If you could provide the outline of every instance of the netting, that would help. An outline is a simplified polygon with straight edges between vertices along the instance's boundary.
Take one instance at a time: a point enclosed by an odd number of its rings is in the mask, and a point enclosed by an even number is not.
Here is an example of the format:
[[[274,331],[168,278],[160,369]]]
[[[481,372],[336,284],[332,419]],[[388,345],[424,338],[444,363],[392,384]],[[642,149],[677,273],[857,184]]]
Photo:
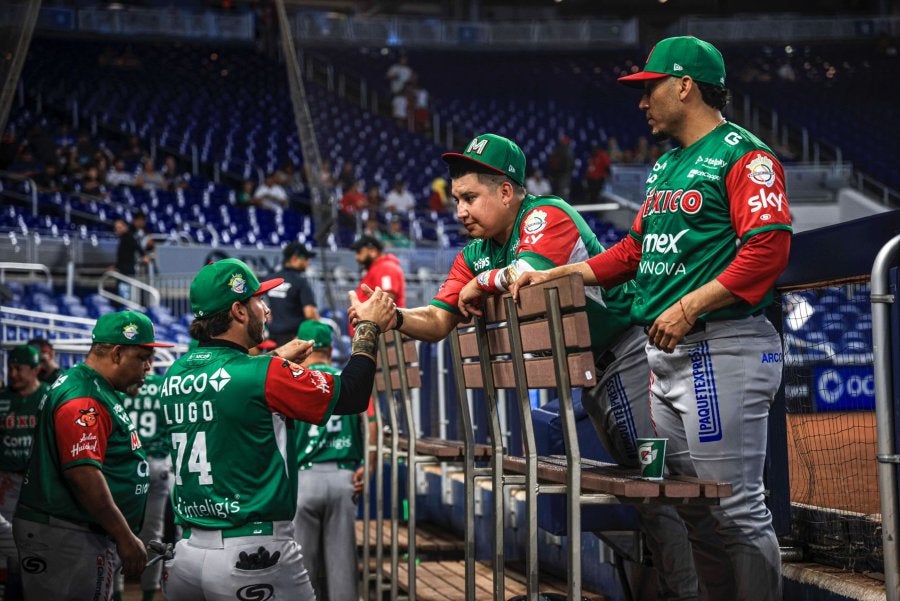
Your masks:
[[[875,404],[871,311],[868,282],[808,290],[785,294],[782,299],[785,317],[784,332],[784,377],[787,415],[788,459],[791,496],[792,534],[804,548],[806,559],[855,571],[883,571],[878,483],[877,478]]]

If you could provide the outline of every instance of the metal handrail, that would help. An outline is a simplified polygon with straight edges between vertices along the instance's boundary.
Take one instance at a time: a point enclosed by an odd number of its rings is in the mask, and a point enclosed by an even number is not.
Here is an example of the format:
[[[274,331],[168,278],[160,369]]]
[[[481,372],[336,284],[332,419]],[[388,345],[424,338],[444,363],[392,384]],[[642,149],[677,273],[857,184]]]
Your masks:
[[[897,533],[898,520],[897,465],[900,461],[900,454],[896,453],[895,431],[894,426],[893,379],[891,343],[891,306],[894,302],[894,296],[891,292],[888,277],[890,268],[895,264],[900,248],[900,236],[896,236],[883,246],[876,257],[871,274],[872,328],[873,338],[877,444],[877,464],[882,522],[882,537],[886,601],[898,601],[900,597],[900,576],[895,568],[899,560]]]
[[[44,274],[46,283],[52,286],[52,277],[51,272],[48,266],[43,264],[37,263],[1,262],[0,262],[0,283],[6,282],[6,271],[21,271],[31,273],[40,272]]]
[[[98,280],[98,294],[131,309],[142,311],[147,307],[160,305],[160,293],[156,288],[137,279],[127,276],[115,271],[105,271]],[[105,289],[105,286],[110,280],[114,280],[142,290],[148,294],[151,299],[146,306]]]

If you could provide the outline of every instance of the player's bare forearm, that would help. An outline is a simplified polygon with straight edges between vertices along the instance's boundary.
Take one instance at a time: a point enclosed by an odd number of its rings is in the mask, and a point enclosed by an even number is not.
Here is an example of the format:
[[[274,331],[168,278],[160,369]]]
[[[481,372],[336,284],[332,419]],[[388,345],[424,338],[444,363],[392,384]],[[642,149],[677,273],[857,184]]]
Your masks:
[[[738,302],[739,298],[728,290],[716,280],[712,280],[699,288],[687,294],[661,313],[648,330],[649,343],[670,354],[696,323],[697,317],[713,310]]]
[[[81,465],[67,469],[63,473],[75,498],[97,524],[101,526],[115,541],[127,575],[137,575],[142,572],[147,560],[147,554],[143,544],[132,532],[126,520],[116,504],[100,469],[92,465]]]
[[[420,307],[408,309],[401,309],[403,316],[403,324],[400,330],[403,334],[422,341],[431,342],[436,342],[445,338],[461,322],[462,318],[444,309],[431,305],[426,305]]]
[[[596,277],[591,269],[586,262],[575,263],[558,266],[545,271],[529,271],[520,274],[510,287],[510,291],[514,299],[518,300],[518,293],[521,288],[530,284],[542,283],[550,279],[576,273],[581,275],[584,281],[585,285],[596,285],[597,281]]]

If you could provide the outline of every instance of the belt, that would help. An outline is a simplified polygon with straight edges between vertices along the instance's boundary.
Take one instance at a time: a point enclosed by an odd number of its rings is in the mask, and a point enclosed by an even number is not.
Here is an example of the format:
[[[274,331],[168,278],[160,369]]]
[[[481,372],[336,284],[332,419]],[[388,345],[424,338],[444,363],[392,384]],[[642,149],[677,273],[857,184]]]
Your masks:
[[[193,526],[193,527],[183,527],[183,538],[189,538],[191,534],[192,529],[205,532],[221,532],[222,539],[252,536],[269,536],[273,535],[275,530],[273,522],[268,522],[253,522],[240,526],[224,529],[210,529]]]
[[[701,318],[697,318],[692,326],[685,335],[686,336],[699,333],[706,331],[708,321]],[[764,314],[764,309],[760,309],[746,316],[745,318],[756,317]],[[650,326],[644,326],[644,333],[649,333]],[[735,319],[741,319],[740,317]]]
[[[608,350],[598,357],[595,357],[595,366],[597,370],[598,374],[604,373],[609,366],[614,362],[616,358],[613,352]]]
[[[55,517],[20,503],[16,508],[15,517],[32,522],[41,524],[58,526],[87,531],[103,536],[109,536],[107,532],[99,525],[85,522],[79,522]]]

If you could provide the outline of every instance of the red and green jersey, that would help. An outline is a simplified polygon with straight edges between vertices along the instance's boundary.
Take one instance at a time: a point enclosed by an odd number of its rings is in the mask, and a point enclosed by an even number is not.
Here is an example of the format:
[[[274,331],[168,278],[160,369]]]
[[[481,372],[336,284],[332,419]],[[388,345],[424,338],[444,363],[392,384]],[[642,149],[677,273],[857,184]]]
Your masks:
[[[162,376],[150,373],[146,376],[144,384],[140,388],[136,396],[132,397],[124,393],[120,393],[122,403],[136,427],[146,453],[151,457],[165,457],[169,455],[171,448],[171,439],[168,434],[159,398],[160,388],[163,380]]]
[[[66,371],[53,384],[42,402],[32,454],[25,477],[19,504],[47,515],[78,523],[98,526],[73,496],[63,474],[64,470],[80,465],[94,465],[101,470],[115,502],[133,531],[138,533],[142,524],[149,481],[149,467],[136,428],[120,401],[118,394],[98,372],[82,363]]]
[[[527,195],[519,209],[511,238],[501,245],[491,239],[476,239],[467,244],[457,255],[448,275],[431,304],[459,315],[457,306],[460,290],[474,277],[483,272],[505,267],[518,260],[523,260],[535,270],[545,270],[556,266],[580,262],[601,253],[604,249],[581,215],[562,199],[556,197]],[[589,286],[585,288],[593,349],[601,353],[609,348],[630,324],[629,314],[634,287],[631,281],[605,292],[598,286]]]
[[[296,509],[297,461],[295,419],[323,426],[328,420],[340,393],[340,376],[306,368],[286,360],[268,356],[251,356],[235,345],[214,341],[215,346],[201,346],[181,357],[167,371],[159,392],[163,415],[171,436],[175,481],[172,497],[176,518],[179,523],[209,529],[227,529],[259,521],[292,520]]]
[[[638,286],[631,312],[635,323],[649,325],[665,310],[685,295],[719,276],[734,259],[741,245],[754,235],[773,230],[791,231],[791,219],[786,196],[783,169],[769,148],[749,131],[730,123],[725,123],[686,148],[676,148],[663,155],[654,166],[647,180],[646,197],[629,233],[641,246],[641,255],[635,280]],[[773,298],[771,290],[760,303],[752,306],[743,301],[711,312],[700,317],[711,320],[733,319],[747,316],[770,304]]]
[[[24,472],[27,467],[33,441],[33,437],[39,411],[39,403],[48,389],[48,384],[41,382],[35,392],[24,397],[9,388],[0,390],[0,471],[19,472]]]
[[[355,469],[363,459],[363,444],[359,414],[353,415],[332,415],[324,426],[320,426],[301,422],[297,424],[297,442],[299,469],[308,469],[312,463],[337,462],[342,468]],[[308,369],[335,374],[340,372],[327,364],[311,364]]]

